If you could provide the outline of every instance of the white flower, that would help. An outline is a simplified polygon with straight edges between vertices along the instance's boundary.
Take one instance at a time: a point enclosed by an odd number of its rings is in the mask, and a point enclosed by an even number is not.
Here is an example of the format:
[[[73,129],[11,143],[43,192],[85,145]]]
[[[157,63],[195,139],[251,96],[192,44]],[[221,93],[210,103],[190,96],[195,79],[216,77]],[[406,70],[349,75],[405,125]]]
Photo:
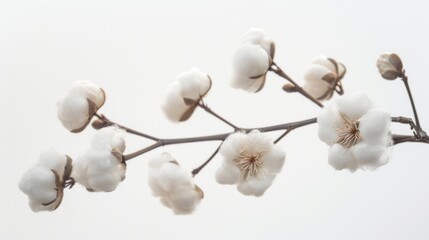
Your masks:
[[[71,171],[71,164],[72,160],[67,156],[54,151],[48,151],[40,155],[39,161],[26,172],[22,177],[19,183],[19,187],[21,191],[28,195],[29,201],[29,205],[33,211],[37,212],[42,211],[54,211],[60,204],[63,197],[63,190],[65,186],[65,181],[69,179]]]
[[[172,209],[175,214],[189,214],[193,212],[203,197],[203,192],[196,184],[195,186],[191,173],[182,168],[172,156],[168,153],[163,153],[149,162],[149,173],[148,182],[152,190],[154,196],[159,197],[161,202],[166,206]]]
[[[353,173],[357,168],[366,169],[374,169],[387,163],[389,159],[392,141],[390,135],[390,117],[389,113],[382,109],[373,107],[372,101],[364,94],[356,94],[348,96],[341,96],[329,105],[323,108],[317,119],[318,125],[318,134],[320,139],[330,146],[328,161],[336,170],[348,169]]]
[[[312,96],[318,100],[329,100],[332,96],[337,86],[342,94],[341,79],[344,77],[346,70],[343,64],[339,63],[333,59],[323,56],[319,56],[314,59],[311,63],[304,75],[304,82],[303,89],[307,92]]]
[[[402,60],[400,58],[397,54],[391,53],[386,53],[381,55],[378,59],[376,64],[379,72],[385,80],[393,80],[401,76],[402,76],[403,66]]]
[[[122,155],[125,150],[125,142],[123,138],[123,131],[116,127],[107,127],[98,131],[93,138],[90,149],[77,159],[74,164],[74,170],[72,176],[77,182],[86,187],[88,191],[98,191],[109,192],[115,190],[118,184],[125,179],[126,166],[123,161]]]
[[[162,104],[162,108],[167,117],[172,121],[177,122],[182,121],[186,121],[191,116],[195,109],[198,105],[199,101],[207,94],[211,87],[212,82],[209,76],[196,68],[192,68],[190,71],[184,72],[178,75],[176,82],[175,82],[169,86],[167,93]]]
[[[76,133],[82,131],[88,124],[93,116],[99,108],[101,108],[105,101],[105,93],[101,88],[94,84],[88,81],[76,81],[73,86],[66,95],[59,100],[57,104],[58,111],[57,115],[63,126],[72,132]]]
[[[251,29],[244,37],[242,44],[237,48],[233,56],[233,73],[232,86],[250,92],[257,92],[261,90],[265,83],[266,74],[273,61],[275,50],[275,46],[273,41],[269,37],[265,35],[264,31],[260,29]]]
[[[219,184],[237,184],[237,189],[243,194],[247,195],[262,196],[266,190],[270,187],[277,173],[281,171],[285,158],[285,153],[276,145],[274,145],[272,140],[258,131],[253,131],[248,134],[237,132],[230,135],[221,146],[220,151],[224,158],[222,163],[216,174],[216,179]]]

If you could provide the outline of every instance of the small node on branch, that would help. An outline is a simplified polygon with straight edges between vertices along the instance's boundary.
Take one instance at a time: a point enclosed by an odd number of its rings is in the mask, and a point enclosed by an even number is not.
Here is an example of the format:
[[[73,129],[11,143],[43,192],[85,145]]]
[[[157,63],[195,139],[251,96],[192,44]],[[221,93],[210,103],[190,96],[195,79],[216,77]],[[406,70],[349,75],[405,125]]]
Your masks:
[[[299,90],[292,84],[288,83],[286,84],[281,88],[286,92],[290,93],[294,92],[296,92]]]

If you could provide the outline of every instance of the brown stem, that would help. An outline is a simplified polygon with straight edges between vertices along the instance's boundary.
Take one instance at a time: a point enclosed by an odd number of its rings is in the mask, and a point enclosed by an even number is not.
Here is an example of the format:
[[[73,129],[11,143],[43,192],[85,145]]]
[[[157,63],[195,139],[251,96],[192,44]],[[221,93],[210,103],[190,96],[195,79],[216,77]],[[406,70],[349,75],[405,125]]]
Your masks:
[[[415,137],[417,136],[409,135],[403,135],[393,134],[392,137],[394,146],[395,145],[402,143],[409,142],[424,143],[429,144],[429,138],[424,138],[426,139]]]
[[[217,154],[219,150],[222,145],[223,141],[216,149],[208,159],[201,165],[193,170],[192,173],[193,177],[194,177],[209,163]]]
[[[236,131],[222,134],[205,136],[196,137],[188,138],[164,139],[158,139],[156,143],[130,154],[124,156],[124,160],[127,161],[162,146],[177,144],[198,142],[211,141],[223,141],[231,134]],[[312,124],[317,122],[317,118],[313,118],[305,120],[277,125],[259,128],[245,129],[239,129],[246,132],[254,130],[258,130],[262,132],[268,132],[282,130],[291,129],[291,131],[297,128]]]
[[[268,70],[273,72],[280,76],[281,77],[287,80],[292,84],[293,84],[297,92],[298,92],[302,95],[310,100],[316,104],[320,107],[323,108],[323,104],[312,96],[307,92],[298,84],[290,77],[289,77],[274,61]]]
[[[213,116],[217,118],[228,125],[234,128],[234,130],[239,130],[240,128],[228,121],[216,113],[210,108],[209,108],[207,104],[205,104],[201,99],[201,102],[197,105]]]
[[[139,136],[155,141],[159,141],[160,139],[144,133],[134,130],[124,126],[112,121],[102,114],[100,116],[97,112],[93,115],[95,116],[103,123],[103,127],[111,126],[115,125],[129,133],[132,134]]]
[[[405,71],[404,69],[401,75],[401,78],[404,84],[407,91],[407,93],[409,97],[413,112],[415,121],[415,125],[416,125],[414,129],[416,134],[418,137],[419,138],[426,138],[428,137],[426,133],[421,127],[419,120],[418,115],[415,104],[413,98],[411,90],[408,83],[408,78],[405,73]]]

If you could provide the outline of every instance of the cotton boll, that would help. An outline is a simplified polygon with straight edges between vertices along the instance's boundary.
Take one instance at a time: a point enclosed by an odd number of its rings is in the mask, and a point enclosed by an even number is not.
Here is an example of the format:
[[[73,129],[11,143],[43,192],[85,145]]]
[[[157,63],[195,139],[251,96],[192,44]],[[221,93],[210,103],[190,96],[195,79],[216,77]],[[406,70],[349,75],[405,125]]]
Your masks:
[[[222,163],[216,172],[216,181],[221,184],[237,184],[237,189],[243,194],[248,195],[261,196],[271,184],[272,180],[275,178],[276,174],[280,172],[284,162],[285,154],[280,148],[274,145],[272,140],[264,134],[257,131],[253,131],[247,134],[239,132],[232,134],[225,140],[220,149],[223,159]]]
[[[90,149],[88,150],[76,160],[74,164],[75,166],[72,174],[74,179],[90,191],[96,191],[109,192],[115,190],[120,182],[124,180],[125,176],[126,168],[121,158],[114,154],[113,151],[120,154],[124,153],[125,147],[125,142],[123,138],[123,131],[115,127],[108,127],[100,130],[96,133],[92,141]]]
[[[347,169],[353,172],[358,168],[365,169],[374,169],[388,162],[390,149],[392,142],[390,135],[390,114],[382,109],[374,108],[371,100],[365,94],[355,94],[348,96],[342,96],[337,99],[331,104],[325,107],[318,116],[319,134],[319,138],[330,146],[328,161],[336,170]]]
[[[192,68],[190,71],[182,73],[177,77],[178,81],[180,85],[180,94],[182,98],[186,99],[190,99],[197,100],[204,95],[210,90],[211,86],[211,81],[207,74],[203,73],[203,72],[196,68]]]
[[[65,173],[65,169],[71,169],[71,161],[67,156],[54,151],[48,151],[40,155],[39,161],[26,172],[21,178],[19,184],[19,189],[29,197],[29,205],[32,210],[36,212],[41,211],[53,211],[60,205],[63,195],[64,184],[67,179],[68,181],[68,173]]]
[[[269,57],[265,51],[259,46],[253,44],[245,43],[238,47],[234,55],[233,62],[234,72],[241,75],[246,77],[251,78],[257,77],[265,74],[269,67]],[[252,79],[248,80],[252,82]]]
[[[312,62],[315,65],[322,66],[327,70],[330,72],[335,73],[336,73],[337,69],[334,63],[325,56],[319,56],[315,58],[314,58]]]
[[[97,86],[87,81],[77,81],[65,96],[60,99],[57,104],[58,111],[57,115],[63,126],[72,132],[79,132],[83,130],[87,125],[93,116],[100,107],[104,104],[105,100],[105,94],[103,90]]]
[[[191,173],[182,168],[172,156],[168,153],[164,153],[150,160],[149,165],[148,183],[152,190],[154,196],[159,197],[161,202],[166,206],[172,209],[175,214],[189,214],[193,212],[203,196],[202,192],[194,183]]]
[[[178,75],[177,81],[170,85],[162,103],[162,108],[167,118],[174,122],[186,121],[191,117],[198,104],[201,100],[209,91],[211,87],[212,83],[210,77],[206,74],[196,68],[192,68],[190,71],[184,72]]]

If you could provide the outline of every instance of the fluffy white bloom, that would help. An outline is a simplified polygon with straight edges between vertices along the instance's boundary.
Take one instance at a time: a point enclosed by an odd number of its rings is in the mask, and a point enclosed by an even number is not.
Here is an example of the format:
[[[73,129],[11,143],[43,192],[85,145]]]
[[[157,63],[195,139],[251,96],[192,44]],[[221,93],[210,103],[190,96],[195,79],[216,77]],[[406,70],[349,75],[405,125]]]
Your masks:
[[[250,92],[257,92],[262,89],[265,83],[266,74],[273,60],[275,51],[275,46],[272,40],[260,29],[251,29],[244,37],[242,44],[237,48],[233,56],[233,73],[232,86]]]
[[[384,79],[389,80],[393,80],[401,76],[403,73],[402,74],[403,69],[403,65],[402,61],[398,55],[393,53],[387,53],[380,55],[380,56],[377,61],[376,65],[380,74],[381,74]]]
[[[126,167],[122,159],[122,154],[125,150],[125,142],[123,138],[123,131],[116,127],[108,127],[100,130],[96,133],[93,139],[89,150],[87,151],[75,161],[72,177],[79,183],[86,187],[88,191],[98,191],[109,192],[115,190],[117,186],[125,177]]]
[[[65,181],[69,179],[71,170],[71,159],[67,156],[54,151],[48,151],[40,155],[39,161],[26,172],[22,177],[19,183],[19,187],[21,191],[28,195],[29,201],[29,205],[33,211],[37,212],[42,211],[53,211],[59,206],[62,200]]]
[[[247,195],[262,196],[266,190],[270,187],[277,173],[281,171],[285,158],[285,153],[276,145],[274,145],[271,139],[258,131],[253,131],[248,134],[237,132],[230,135],[221,146],[220,151],[224,159],[220,167],[216,173],[216,180],[221,184],[237,184],[237,189],[243,194]]]
[[[390,132],[390,117],[389,113],[382,109],[373,107],[372,101],[364,94],[355,94],[348,96],[341,96],[330,104],[323,108],[317,119],[319,138],[330,146],[328,161],[337,170],[348,169],[353,173],[357,168],[368,169],[374,169],[387,163],[389,159],[390,147],[392,143]]]
[[[177,79],[174,83],[170,85],[168,89],[162,105],[162,108],[167,117],[172,121],[177,122],[182,121],[186,121],[191,116],[198,104],[202,97],[203,97],[207,94],[211,87],[212,82],[209,76],[196,68],[192,68],[190,71],[184,72],[178,75]]]
[[[57,115],[63,126],[72,132],[79,132],[83,130],[88,124],[93,116],[100,107],[104,104],[105,100],[105,93],[101,88],[94,84],[88,81],[76,81],[71,88],[67,94],[58,101],[57,106],[58,110]]]
[[[303,89],[307,92],[312,96],[318,100],[329,100],[332,96],[337,86],[342,91],[341,83],[340,80],[344,77],[346,70],[343,64],[339,63],[333,59],[323,56],[319,56],[314,59],[306,71],[304,75],[304,82]]]
[[[148,182],[152,190],[154,196],[159,197],[161,202],[166,206],[172,209],[175,214],[188,214],[192,213],[203,197],[203,192],[196,184],[195,186],[191,173],[182,168],[172,156],[168,153],[163,153],[149,162],[149,173]]]

